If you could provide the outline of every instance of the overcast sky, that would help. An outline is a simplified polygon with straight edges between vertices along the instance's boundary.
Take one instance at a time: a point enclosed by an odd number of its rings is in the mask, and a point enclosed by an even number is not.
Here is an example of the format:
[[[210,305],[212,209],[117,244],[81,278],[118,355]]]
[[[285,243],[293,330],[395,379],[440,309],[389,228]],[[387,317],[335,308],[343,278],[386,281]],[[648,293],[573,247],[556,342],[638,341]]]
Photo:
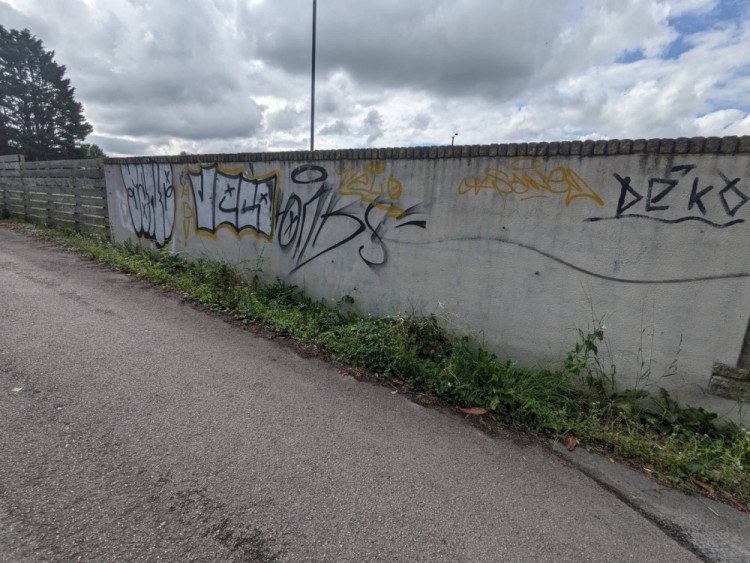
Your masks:
[[[640,138],[750,134],[750,0],[317,0],[316,149],[450,144],[452,133],[460,144],[614,138]],[[64,66],[94,131],[88,138],[111,155],[130,155],[297,150],[309,148],[312,0],[0,0],[0,23],[7,28],[30,29]]]

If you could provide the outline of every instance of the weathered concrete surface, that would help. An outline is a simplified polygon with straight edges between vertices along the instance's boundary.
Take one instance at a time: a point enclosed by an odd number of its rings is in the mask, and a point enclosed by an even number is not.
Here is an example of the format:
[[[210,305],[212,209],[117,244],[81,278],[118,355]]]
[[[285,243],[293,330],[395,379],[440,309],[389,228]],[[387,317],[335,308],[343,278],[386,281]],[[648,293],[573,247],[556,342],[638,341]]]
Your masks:
[[[241,330],[183,304],[174,297],[0,227],[0,555],[2,561],[322,561],[630,561],[695,562],[694,554],[541,444],[507,436],[489,438],[456,416],[418,406],[384,388],[356,382],[320,360],[302,358],[291,348]]]
[[[678,536],[708,560],[737,563],[750,562],[750,517],[729,506],[698,495],[689,496],[655,483],[636,471],[609,461],[582,448],[578,448],[571,452],[558,442],[552,442],[553,449],[564,458],[579,467],[582,471],[613,492],[619,497],[665,529]]]
[[[621,387],[631,386],[648,372],[649,384],[669,389],[678,400],[738,419],[737,401],[707,394],[712,364],[738,365],[750,317],[750,154],[746,138],[565,143],[554,150],[547,143],[468,147],[367,151],[320,151],[316,154],[288,153],[108,160],[104,166],[114,240],[129,240],[195,257],[214,257],[252,268],[261,256],[263,276],[302,286],[311,297],[336,301],[351,295],[359,312],[437,314],[452,332],[477,334],[496,353],[525,365],[559,363],[593,321],[604,318],[609,353],[602,359],[615,365]]]

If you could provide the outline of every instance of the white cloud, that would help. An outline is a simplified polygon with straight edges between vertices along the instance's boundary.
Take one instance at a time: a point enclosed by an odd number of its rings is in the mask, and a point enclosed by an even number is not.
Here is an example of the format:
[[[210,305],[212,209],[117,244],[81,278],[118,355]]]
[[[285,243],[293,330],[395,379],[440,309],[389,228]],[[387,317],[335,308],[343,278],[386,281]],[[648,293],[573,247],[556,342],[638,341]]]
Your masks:
[[[675,17],[690,13],[699,14],[706,14],[719,5],[719,0],[670,0],[663,3],[669,8],[669,15]]]
[[[750,89],[750,24],[747,13],[728,0],[525,0],[383,0],[367,5],[349,0],[329,0],[318,5],[318,70],[316,96],[317,148],[379,145],[447,144],[457,131],[456,141],[466,144],[580,138],[674,137],[696,135],[750,134],[747,94]],[[227,0],[0,0],[0,19],[6,27],[31,29],[65,66],[96,135],[91,137],[110,154],[237,151],[303,149],[309,144],[311,4],[306,0],[265,1]],[[679,39],[679,57],[666,58]],[[686,34],[684,20],[701,27]]]
[[[724,134],[724,130],[732,126],[742,128],[743,112],[733,109],[731,110],[721,110],[712,112],[695,119],[695,123],[702,135],[716,135],[717,133]],[[743,120],[748,122],[748,119]]]

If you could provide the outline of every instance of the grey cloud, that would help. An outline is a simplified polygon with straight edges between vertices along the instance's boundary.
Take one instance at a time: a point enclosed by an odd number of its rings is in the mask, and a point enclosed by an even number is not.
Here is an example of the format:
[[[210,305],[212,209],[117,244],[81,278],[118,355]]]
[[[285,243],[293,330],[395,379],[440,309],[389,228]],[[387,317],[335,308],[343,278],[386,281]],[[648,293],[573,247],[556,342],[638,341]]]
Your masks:
[[[340,93],[333,91],[333,89],[324,84],[318,86],[318,91],[316,97],[316,112],[331,114],[335,114],[341,111],[341,101],[342,97]]]
[[[376,10],[363,3],[337,0],[318,7],[318,67],[323,75],[342,68],[360,83],[376,87],[427,89],[451,95],[468,95],[507,96],[523,88],[550,56],[554,38],[561,34],[563,17],[573,3],[530,0],[522,3],[510,0],[487,2],[479,0],[413,0],[407,3],[394,0],[382,0]],[[266,32],[258,47],[258,54],[271,64],[283,66],[291,72],[309,72],[310,31],[309,2],[297,0],[292,5],[267,2],[258,6],[258,15]]]
[[[147,155],[150,142],[143,139],[135,140],[97,135],[90,135],[85,142],[97,144],[108,156],[127,155]]]
[[[271,112],[267,112],[265,116],[267,130],[271,132],[290,132],[303,129],[309,125],[309,113],[306,109],[304,111],[288,105],[279,110]]]
[[[371,110],[363,121],[363,126],[365,131],[368,135],[366,142],[367,144],[371,144],[376,140],[382,136],[384,132],[382,128],[383,120],[381,116],[377,110]]]
[[[424,131],[430,124],[431,120],[429,115],[423,113],[415,116],[411,121],[410,126],[416,131]]]
[[[454,131],[462,132],[457,141],[537,140],[594,134],[603,136],[697,134],[696,118],[720,108],[746,108],[749,21],[727,22],[708,33],[682,36],[691,49],[677,60],[663,61],[658,56],[675,36],[666,13],[682,0],[437,0],[380,0],[370,3],[347,0],[327,0],[318,3],[318,63],[316,116],[324,148],[364,143],[446,143]],[[31,29],[64,65],[104,150],[131,154],[180,150],[268,150],[304,148],[309,141],[310,0],[127,0],[0,0],[0,22],[7,27]],[[641,50],[646,58],[635,64],[612,64],[624,50]],[[750,124],[739,119],[732,130],[743,132]],[[692,11],[702,7],[702,0],[691,0]],[[701,127],[713,126],[703,119]]]
[[[78,99],[85,104],[85,115],[99,133],[133,136],[164,135],[196,140],[220,137],[243,137],[260,131],[261,109],[249,96],[258,93],[259,80],[248,70],[253,50],[253,39],[247,36],[232,12],[233,2],[222,1],[182,0],[177,6],[164,1],[156,2],[100,3],[91,8],[81,0],[59,0],[52,2],[29,0],[32,5],[26,15],[0,2],[0,16],[7,25],[28,28],[42,40],[46,48],[55,50],[58,63],[66,65]],[[68,21],[75,21],[76,31],[72,33]]]
[[[107,124],[105,132],[131,136],[148,135],[162,135],[191,140],[218,138],[246,137],[256,135],[261,131],[261,111],[258,105],[250,99],[243,103],[232,100],[222,107],[206,106],[199,103],[182,105],[151,105],[142,107],[117,105],[97,107],[97,116],[100,121]]]
[[[143,14],[129,14],[125,21],[109,13],[115,21],[109,23],[112,37],[107,54],[110,66],[105,76],[96,78],[97,89],[92,88],[91,97],[96,100],[138,99],[146,103],[179,103],[193,101],[214,104],[224,99],[229,93],[241,93],[242,82],[237,71],[242,65],[245,55],[228,40],[232,35],[231,28],[221,29],[218,15],[207,10],[205,2],[190,2],[191,6],[183,4],[176,10],[149,10]]]
[[[328,135],[351,135],[351,130],[347,124],[342,120],[336,120],[320,129],[319,134],[323,136]]]

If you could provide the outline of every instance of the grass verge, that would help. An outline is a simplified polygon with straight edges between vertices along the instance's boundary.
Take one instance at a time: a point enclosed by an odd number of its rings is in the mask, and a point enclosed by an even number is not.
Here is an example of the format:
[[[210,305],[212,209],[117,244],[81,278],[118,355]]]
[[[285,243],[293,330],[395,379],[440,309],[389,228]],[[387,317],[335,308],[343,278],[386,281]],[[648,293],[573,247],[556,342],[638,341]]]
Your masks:
[[[715,416],[701,409],[680,407],[663,389],[653,396],[642,390],[615,391],[608,374],[600,369],[599,346],[605,337],[601,326],[581,336],[558,370],[531,370],[518,368],[513,362],[503,362],[467,337],[455,339],[446,334],[433,317],[400,316],[376,317],[345,313],[310,299],[298,288],[278,282],[271,284],[248,283],[226,262],[204,260],[188,261],[176,255],[139,248],[132,245],[114,246],[104,240],[37,226],[15,223],[17,228],[64,246],[116,270],[131,274],[139,279],[175,289],[185,297],[212,310],[233,315],[237,322],[258,324],[318,350],[342,362],[364,369],[413,393],[434,397],[460,407],[479,407],[492,420],[546,436],[577,439],[585,448],[625,460],[660,480],[689,491],[702,492],[750,513],[750,431],[737,424],[714,425]]]

